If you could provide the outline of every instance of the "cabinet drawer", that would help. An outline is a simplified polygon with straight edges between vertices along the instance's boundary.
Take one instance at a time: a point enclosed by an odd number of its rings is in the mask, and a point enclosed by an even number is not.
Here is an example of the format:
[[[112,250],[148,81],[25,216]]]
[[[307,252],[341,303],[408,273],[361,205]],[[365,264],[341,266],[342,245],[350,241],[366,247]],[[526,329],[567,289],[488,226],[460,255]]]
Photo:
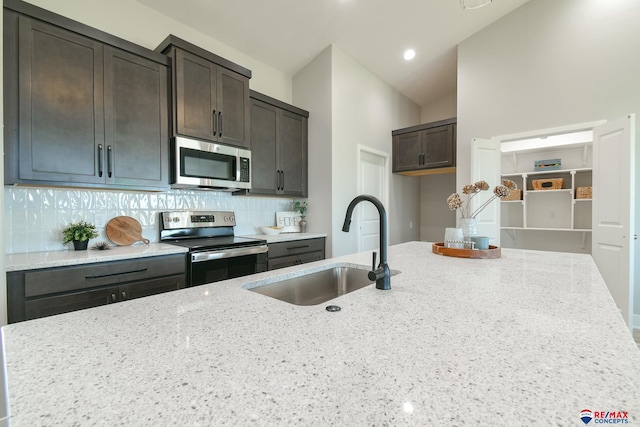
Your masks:
[[[107,304],[113,302],[112,296],[117,295],[117,287],[69,294],[60,296],[46,297],[24,302],[24,319],[18,320],[27,320],[65,313],[82,309],[91,308]],[[9,319],[10,324],[13,320]]]
[[[115,285],[133,281],[143,280],[147,278],[185,274],[185,254],[179,254],[130,260],[109,262],[79,266],[25,272],[24,278],[25,282],[25,297],[31,297],[110,285]]]
[[[186,278],[185,274],[181,274],[175,276],[152,279],[119,286],[118,291],[119,291],[118,298],[119,301],[133,299],[158,294],[184,288],[186,283]]]
[[[269,259],[285,256],[300,254],[311,252],[320,251],[324,254],[325,238],[318,238],[316,239],[310,239],[268,244],[269,250]]]
[[[324,259],[324,251],[318,251],[304,254],[276,258],[268,260],[268,270],[273,270],[306,263],[317,261]]]

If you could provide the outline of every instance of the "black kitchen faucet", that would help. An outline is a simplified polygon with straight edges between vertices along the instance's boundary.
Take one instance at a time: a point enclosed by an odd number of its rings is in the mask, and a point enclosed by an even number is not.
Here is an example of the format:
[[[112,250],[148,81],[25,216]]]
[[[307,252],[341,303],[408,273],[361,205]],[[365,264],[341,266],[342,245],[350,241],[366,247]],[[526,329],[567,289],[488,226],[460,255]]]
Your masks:
[[[390,270],[387,261],[387,223],[386,212],[384,207],[380,200],[373,196],[367,195],[359,195],[352,200],[347,209],[342,231],[349,232],[352,214],[355,207],[359,202],[366,200],[374,204],[378,211],[380,218],[380,262],[376,269],[376,252],[373,253],[372,271],[369,272],[368,276],[370,280],[376,280],[376,289],[387,290],[391,289],[390,282]]]

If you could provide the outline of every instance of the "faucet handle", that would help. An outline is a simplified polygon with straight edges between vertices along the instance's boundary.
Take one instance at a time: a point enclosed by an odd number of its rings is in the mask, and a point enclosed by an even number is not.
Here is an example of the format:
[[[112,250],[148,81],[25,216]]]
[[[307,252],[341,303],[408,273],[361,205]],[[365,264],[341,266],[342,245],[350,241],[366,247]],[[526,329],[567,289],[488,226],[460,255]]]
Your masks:
[[[372,270],[375,270],[376,268],[376,264],[377,252],[374,251],[372,254]]]

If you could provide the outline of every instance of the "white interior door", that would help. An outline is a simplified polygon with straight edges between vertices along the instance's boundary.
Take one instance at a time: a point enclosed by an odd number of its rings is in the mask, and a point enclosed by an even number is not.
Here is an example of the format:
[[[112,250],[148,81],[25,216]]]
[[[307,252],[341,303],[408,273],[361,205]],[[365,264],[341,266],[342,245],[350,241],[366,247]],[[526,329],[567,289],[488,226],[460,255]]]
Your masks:
[[[478,207],[493,195],[493,188],[501,183],[500,175],[501,167],[501,163],[500,140],[494,139],[485,139],[473,138],[471,146],[471,164],[472,168],[471,173],[472,182],[470,184],[483,180],[489,184],[490,190],[482,192],[473,198],[474,208]],[[492,245],[500,246],[500,201],[489,204],[477,217],[478,221],[478,234],[488,236]],[[464,201],[465,196],[461,195]]]
[[[389,215],[387,202],[388,198],[388,154],[367,147],[359,146],[358,173],[358,194],[367,194],[378,198],[382,203],[387,211],[387,215]],[[380,225],[379,214],[374,205],[368,202],[363,202],[358,205],[357,210],[358,252],[369,251],[378,249],[380,237]]]
[[[634,164],[635,118],[633,114],[623,118],[611,121],[594,128],[593,155],[593,179],[592,256],[628,326],[632,328],[634,278],[632,269],[634,254],[634,219],[635,169]]]

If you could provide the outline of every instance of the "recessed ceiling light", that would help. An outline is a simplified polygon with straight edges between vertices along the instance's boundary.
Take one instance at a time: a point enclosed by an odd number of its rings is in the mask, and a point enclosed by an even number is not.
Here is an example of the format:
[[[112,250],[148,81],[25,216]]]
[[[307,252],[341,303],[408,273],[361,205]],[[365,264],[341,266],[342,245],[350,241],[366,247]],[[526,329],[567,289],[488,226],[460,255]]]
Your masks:
[[[404,52],[404,59],[406,60],[410,60],[414,58],[416,54],[416,53],[413,49],[409,49]]]

